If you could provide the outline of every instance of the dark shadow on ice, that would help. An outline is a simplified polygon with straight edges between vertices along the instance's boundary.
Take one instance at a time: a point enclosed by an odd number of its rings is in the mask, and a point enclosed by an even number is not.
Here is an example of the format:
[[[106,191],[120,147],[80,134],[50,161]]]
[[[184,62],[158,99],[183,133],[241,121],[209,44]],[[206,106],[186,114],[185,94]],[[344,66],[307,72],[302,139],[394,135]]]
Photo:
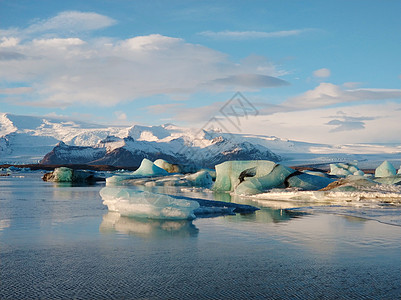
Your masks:
[[[146,238],[175,237],[181,238],[186,237],[197,237],[199,230],[191,221],[185,220],[155,220],[140,218],[125,217],[116,212],[109,212],[103,216],[103,220],[99,227],[99,231],[102,233],[117,233],[127,235],[133,235]]]

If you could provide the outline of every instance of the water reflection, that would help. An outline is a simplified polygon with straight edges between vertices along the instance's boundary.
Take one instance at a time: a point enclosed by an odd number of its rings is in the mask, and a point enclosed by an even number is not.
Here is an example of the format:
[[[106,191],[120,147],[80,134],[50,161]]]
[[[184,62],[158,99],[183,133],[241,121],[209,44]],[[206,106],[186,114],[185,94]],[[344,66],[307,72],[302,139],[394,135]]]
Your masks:
[[[109,212],[103,216],[102,224],[101,222],[99,229],[101,233],[111,233],[116,232],[121,234],[132,235],[148,238],[173,237],[193,237],[198,235],[198,229],[191,221],[185,220],[156,220],[125,217],[116,212]]]
[[[307,214],[303,212],[298,212],[288,211],[284,209],[275,209],[264,207],[252,214],[240,214],[236,216],[238,217],[226,219],[232,222],[241,222],[264,223],[274,223],[287,222],[294,218],[298,218]]]

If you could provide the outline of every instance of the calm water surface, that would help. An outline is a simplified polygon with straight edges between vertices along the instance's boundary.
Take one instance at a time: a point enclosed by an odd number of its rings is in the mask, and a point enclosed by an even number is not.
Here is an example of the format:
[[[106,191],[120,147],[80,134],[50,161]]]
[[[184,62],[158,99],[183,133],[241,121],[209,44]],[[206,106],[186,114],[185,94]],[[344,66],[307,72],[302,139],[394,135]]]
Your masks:
[[[372,220],[327,214],[304,215],[291,215],[282,210],[265,207],[254,214],[197,219],[193,221],[148,221],[122,217],[117,214],[108,212],[99,195],[99,190],[105,185],[83,186],[71,186],[42,182],[40,173],[27,174],[20,177],[0,177],[0,299],[209,299],[400,299],[401,249],[401,227],[383,224]],[[198,197],[200,193],[188,192],[186,196]],[[215,198],[227,197],[217,194]]]

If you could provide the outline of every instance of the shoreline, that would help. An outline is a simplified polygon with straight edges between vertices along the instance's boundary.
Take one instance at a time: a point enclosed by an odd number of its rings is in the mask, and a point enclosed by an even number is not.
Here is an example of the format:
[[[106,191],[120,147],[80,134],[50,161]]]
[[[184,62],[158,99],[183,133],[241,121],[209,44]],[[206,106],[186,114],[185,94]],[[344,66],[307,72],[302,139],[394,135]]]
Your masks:
[[[63,167],[67,167],[76,170],[82,170],[105,171],[114,171],[123,169],[129,171],[133,171],[137,170],[140,166],[134,167],[115,166],[107,165],[99,165],[77,164],[0,164],[0,168],[7,168],[11,167],[24,168],[28,168],[32,170],[39,170],[52,171],[56,168]],[[304,170],[315,171],[326,173],[330,170],[329,164],[321,164],[317,165],[309,164],[304,165],[290,166],[289,167],[298,171],[306,171]],[[375,169],[360,169],[366,174],[375,174]]]

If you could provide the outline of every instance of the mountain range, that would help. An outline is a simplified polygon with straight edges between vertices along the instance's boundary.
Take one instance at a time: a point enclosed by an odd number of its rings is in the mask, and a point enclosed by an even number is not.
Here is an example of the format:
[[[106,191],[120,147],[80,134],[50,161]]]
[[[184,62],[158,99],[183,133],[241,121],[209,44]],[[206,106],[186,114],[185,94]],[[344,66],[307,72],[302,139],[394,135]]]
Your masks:
[[[363,163],[376,163],[385,159],[398,163],[401,156],[401,145],[358,144],[348,145],[332,145],[294,141],[266,135],[238,134],[223,132],[219,130],[207,131],[202,129],[186,128],[168,124],[157,126],[144,126],[140,125],[126,126],[107,126],[58,117],[48,117],[24,116],[0,113],[0,164],[10,163],[15,164],[33,163],[52,164],[80,164],[107,165],[123,167],[137,167],[144,157],[153,160],[162,158],[172,163],[191,164],[206,167],[210,167],[227,160],[256,160],[265,159],[283,163],[288,165],[307,164],[326,164],[331,162],[357,160]]]

